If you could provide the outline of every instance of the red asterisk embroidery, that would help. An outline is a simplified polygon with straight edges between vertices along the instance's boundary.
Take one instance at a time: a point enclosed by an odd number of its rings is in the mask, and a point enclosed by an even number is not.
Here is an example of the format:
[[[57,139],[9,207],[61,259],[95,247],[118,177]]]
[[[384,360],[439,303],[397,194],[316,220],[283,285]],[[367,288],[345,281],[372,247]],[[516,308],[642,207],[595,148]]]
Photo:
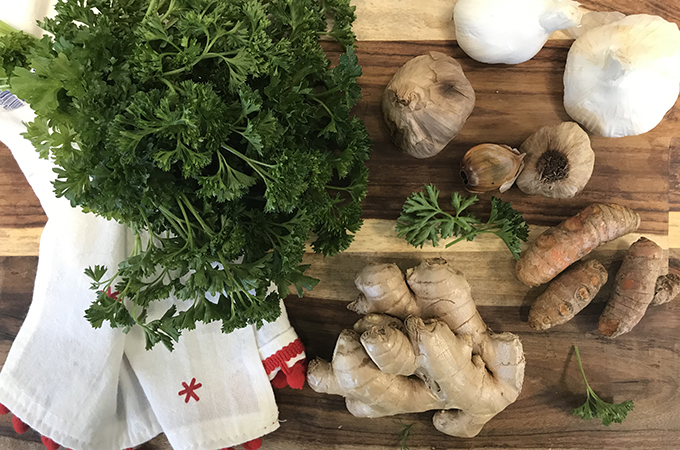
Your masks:
[[[118,298],[119,292],[117,291],[113,292],[112,293],[111,288],[110,285],[107,289],[106,294],[106,296],[112,299],[117,300],[120,302],[123,300]]]
[[[188,386],[186,382],[182,382],[182,384],[185,389],[178,393],[179,396],[186,395],[185,404],[189,402],[190,398],[194,398],[197,402],[200,400],[198,396],[194,391],[203,386],[201,383],[196,384],[196,380],[197,379],[193,378]]]

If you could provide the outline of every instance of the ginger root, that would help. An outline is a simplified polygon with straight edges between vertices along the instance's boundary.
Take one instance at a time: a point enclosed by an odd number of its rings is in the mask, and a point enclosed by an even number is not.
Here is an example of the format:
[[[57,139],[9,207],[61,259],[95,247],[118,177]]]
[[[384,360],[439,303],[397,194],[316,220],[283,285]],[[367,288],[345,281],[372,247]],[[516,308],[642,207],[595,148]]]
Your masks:
[[[537,238],[538,239],[522,252],[516,266],[516,272],[518,279],[528,286],[536,286],[548,282],[572,264],[585,256],[600,245],[637,230],[640,223],[640,216],[631,209],[615,204],[592,204],[574,216],[547,230]]]
[[[517,399],[523,383],[525,362],[521,341],[512,333],[493,334],[482,320],[472,299],[470,286],[462,273],[453,269],[442,258],[426,261],[407,271],[406,279],[395,264],[371,264],[360,272],[355,282],[362,294],[348,308],[367,315],[358,321],[352,330],[344,330],[339,337],[330,363],[317,358],[309,363],[308,382],[314,391],[345,396],[348,411],[358,417],[378,417],[438,409],[432,422],[439,431],[453,436],[472,437],[478,434],[485,423]]]
[[[613,338],[628,332],[641,320],[654,297],[656,283],[663,266],[663,250],[656,243],[646,238],[642,237],[631,245],[617,274],[613,293],[600,317],[598,328],[601,334],[607,337]]]
[[[533,328],[539,330],[545,330],[557,325],[565,323],[571,319],[591,302],[608,279],[607,270],[595,259],[587,261],[578,261],[549,284],[546,290],[534,301],[529,314],[529,325]]]

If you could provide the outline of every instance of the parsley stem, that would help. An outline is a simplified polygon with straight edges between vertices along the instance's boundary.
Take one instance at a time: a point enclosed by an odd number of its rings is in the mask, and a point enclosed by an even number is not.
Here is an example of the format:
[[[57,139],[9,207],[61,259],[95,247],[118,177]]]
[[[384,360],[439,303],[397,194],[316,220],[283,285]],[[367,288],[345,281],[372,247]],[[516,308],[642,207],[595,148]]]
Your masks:
[[[160,81],[164,83],[174,95],[175,94],[177,93],[177,90],[173,83],[172,83],[168,80],[165,78],[160,78]]]
[[[193,232],[191,228],[191,224],[188,217],[187,213],[182,204],[182,202],[180,198],[176,196],[175,199],[181,211],[184,218],[184,221],[187,226],[187,235],[190,247],[192,248],[194,247],[193,238]]]
[[[207,43],[203,53],[203,55],[208,54],[210,50],[217,41],[222,37],[230,33],[220,31],[211,41],[209,31],[206,27],[202,27],[202,28],[206,35],[206,41]],[[228,53],[234,55],[238,54],[238,51],[233,51]],[[227,53],[223,53],[221,54],[226,55]]]
[[[574,344],[574,349],[582,376],[587,389],[589,392],[593,392],[587,380],[582,364],[578,347]]]
[[[312,96],[311,98],[322,106],[328,113],[331,118],[331,120],[334,120],[334,115],[326,104],[315,96]]]
[[[265,171],[261,169],[261,167],[274,168],[275,166],[258,161],[252,159],[239,152],[235,149],[223,143],[221,147],[228,151],[237,156],[247,163],[262,179],[265,183],[265,185],[269,186],[269,183],[272,179],[270,175]]]
[[[145,14],[145,18],[149,18],[152,14],[157,13],[159,0],[150,0],[150,1],[149,5]]]
[[[128,290],[132,282],[132,278],[129,278],[127,283],[124,289],[118,295],[118,301],[122,302],[122,301],[126,296]],[[134,301],[133,304],[136,304]]]
[[[152,286],[160,282],[162,282],[162,280],[168,273],[168,269],[164,269],[161,273],[156,279],[149,283],[148,282],[148,286]]]
[[[163,16],[160,17],[160,21],[161,23],[165,21],[167,18],[173,11],[175,7],[175,0],[170,0],[170,5],[169,3],[168,8]]]
[[[131,255],[132,256],[138,255],[143,249],[141,237],[140,233],[136,232],[134,235],[135,242],[132,250]]]
[[[155,233],[146,213],[144,211],[141,206],[138,209],[139,213],[143,220],[146,227],[146,229],[149,234],[149,243],[147,247],[153,245],[154,239],[159,240],[157,241],[162,241],[167,238],[162,238]],[[170,232],[166,232],[166,234],[168,233]]]
[[[2,21],[0,21],[0,36],[1,36],[17,32],[19,31],[6,23]]]
[[[332,94],[337,92],[340,91],[340,86],[337,86],[335,87],[322,92],[311,95],[311,97],[318,99],[319,97],[323,97],[329,94]]]
[[[193,65],[197,64],[199,62],[204,59],[217,58],[222,58],[227,64],[231,64],[229,63],[235,58],[227,58],[227,56],[235,56],[239,53],[235,52],[224,52],[220,53],[206,53],[199,58]]]
[[[212,236],[216,233],[206,224],[202,218],[197,212],[189,200],[186,196],[186,194],[182,193],[179,198],[183,201],[186,206],[199,223],[202,228],[208,235]]]
[[[161,205],[158,205],[157,208],[162,213],[165,218],[170,224],[176,233],[186,241],[187,239],[187,232],[181,224],[182,220],[171,213],[168,209]]]
[[[495,230],[496,226],[492,224],[493,225],[486,227],[490,224],[485,224],[485,226],[478,228],[474,228],[457,239],[451,242],[444,247],[447,248],[457,243],[469,238],[471,236],[476,236],[480,234],[490,233],[494,233],[498,230]]]
[[[200,27],[206,36],[206,45],[203,51],[202,56],[203,56],[209,52],[209,50],[214,44],[216,40],[211,42],[210,35],[210,33],[207,27],[203,24]]]
[[[225,144],[220,145],[228,151],[242,159],[255,169],[256,165],[269,168],[275,168],[275,166],[251,159],[246,156],[232,147]]]
[[[189,64],[173,70],[167,72],[163,72],[162,76],[169,76],[181,74],[189,69],[193,69],[198,63],[204,60],[216,58],[221,58],[224,62],[228,64],[231,71],[234,71],[233,66],[232,68],[234,58],[229,58],[226,56],[233,56],[239,54],[236,52],[225,52],[221,53],[205,53],[195,60]]]
[[[187,69],[187,67],[186,66],[167,72],[162,73],[163,77],[175,75],[185,72]]]
[[[590,386],[587,380],[582,364],[578,347],[574,345],[574,348],[577,359],[579,366],[587,391],[587,395],[589,399],[591,398],[595,401],[600,399],[594,391]]]
[[[351,187],[343,187],[328,185],[326,185],[325,188],[328,189],[343,191],[351,192]]]
[[[471,236],[477,234],[473,231],[470,232],[463,235],[451,242],[447,244],[446,244],[445,248],[448,248],[456,244],[457,243],[467,239]]]
[[[441,214],[449,221],[453,221],[455,222],[458,218],[458,216],[454,217],[450,214],[442,210],[440,210],[433,213],[428,216],[428,220],[437,215],[437,214]]]

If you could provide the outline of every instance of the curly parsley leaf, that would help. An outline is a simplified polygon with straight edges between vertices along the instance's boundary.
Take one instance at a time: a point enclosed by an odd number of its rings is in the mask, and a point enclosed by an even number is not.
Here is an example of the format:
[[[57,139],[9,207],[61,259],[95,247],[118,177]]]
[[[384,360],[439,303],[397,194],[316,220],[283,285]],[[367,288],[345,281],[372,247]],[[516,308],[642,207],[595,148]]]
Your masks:
[[[31,52],[38,40],[34,37],[22,31],[18,31],[0,20],[0,73],[0,78],[10,78],[15,68],[25,68],[29,67],[28,60]],[[0,83],[5,85],[8,83],[0,81]]]
[[[499,198],[491,197],[491,213],[486,225],[480,232],[489,232],[489,230],[501,238],[512,253],[515,259],[519,259],[521,248],[521,242],[526,242],[528,239],[528,227],[521,214],[512,208],[510,202],[505,202]]]
[[[470,213],[465,213],[467,208],[477,203],[478,199],[476,195],[463,197],[457,192],[453,194],[451,202],[455,213],[449,213],[443,210],[439,204],[439,192],[432,183],[424,186],[424,191],[414,193],[408,197],[403,207],[401,215],[397,220],[396,230],[399,237],[404,237],[412,246],[421,247],[429,240],[434,247],[438,246],[439,241],[452,237],[457,238],[446,245],[447,248],[463,240],[471,241],[480,234],[487,233],[492,233],[501,238],[513,255],[515,259],[519,259],[521,242],[528,240],[528,227],[520,213],[514,210],[509,202],[505,202],[498,198],[492,197],[490,218],[484,224],[479,218]]]
[[[618,404],[609,403],[604,401],[593,391],[588,382],[584,371],[578,347],[574,345],[574,349],[582,376],[586,387],[587,398],[585,403],[581,406],[573,410],[574,415],[580,416],[583,420],[589,420],[595,418],[601,419],[603,425],[608,426],[614,423],[622,423],[628,413],[634,409],[634,402],[629,400]]]

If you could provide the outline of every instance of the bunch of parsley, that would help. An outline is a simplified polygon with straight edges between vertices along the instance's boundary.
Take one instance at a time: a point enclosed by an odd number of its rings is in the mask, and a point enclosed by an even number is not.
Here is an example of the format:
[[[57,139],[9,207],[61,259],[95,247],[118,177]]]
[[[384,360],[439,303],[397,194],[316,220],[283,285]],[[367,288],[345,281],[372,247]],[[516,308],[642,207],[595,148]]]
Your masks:
[[[366,194],[370,142],[362,121],[349,113],[362,94],[356,80],[362,72],[352,48],[355,38],[350,28],[355,12],[347,0],[64,0],[56,3],[57,16],[40,24],[55,37],[38,41],[25,66],[15,68],[10,79],[12,93],[29,102],[38,115],[25,133],[43,157],[52,156],[58,165],[55,192],[83,209],[127,225],[135,234],[134,252],[113,271],[99,266],[86,269],[98,294],[85,316],[96,328],[108,321],[115,327],[143,327],[149,348],[160,342],[171,348],[183,330],[194,328],[197,322],[221,321],[224,332],[279,317],[279,301],[294,286],[299,295],[318,281],[304,275],[307,266],[301,264],[306,241],[313,235],[313,250],[330,256],[347,248],[362,223],[360,204]],[[346,50],[333,68],[318,41],[322,35],[335,38]],[[173,295],[191,306],[170,307],[161,318],[149,318],[149,305]],[[266,293],[272,281],[279,292]]]

